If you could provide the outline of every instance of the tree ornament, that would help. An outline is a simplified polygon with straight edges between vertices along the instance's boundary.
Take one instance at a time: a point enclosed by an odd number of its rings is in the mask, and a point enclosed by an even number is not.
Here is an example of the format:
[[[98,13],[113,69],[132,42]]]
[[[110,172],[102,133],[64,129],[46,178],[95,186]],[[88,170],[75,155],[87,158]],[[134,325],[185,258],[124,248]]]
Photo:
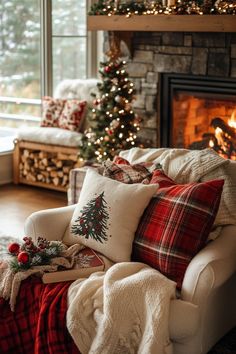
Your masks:
[[[110,73],[111,69],[111,67],[109,66],[105,66],[104,71],[106,73]]]
[[[113,122],[110,123],[110,125],[112,129],[115,129],[121,124],[115,119],[111,121]]]
[[[29,259],[30,257],[28,252],[23,251],[19,253],[17,257],[18,262],[23,264],[27,264],[29,261]]]
[[[122,101],[122,97],[118,95],[116,97],[115,95],[115,100],[117,103],[121,103]]]
[[[20,247],[21,246],[17,243],[11,243],[10,245],[9,243],[8,250],[11,254],[18,254]]]

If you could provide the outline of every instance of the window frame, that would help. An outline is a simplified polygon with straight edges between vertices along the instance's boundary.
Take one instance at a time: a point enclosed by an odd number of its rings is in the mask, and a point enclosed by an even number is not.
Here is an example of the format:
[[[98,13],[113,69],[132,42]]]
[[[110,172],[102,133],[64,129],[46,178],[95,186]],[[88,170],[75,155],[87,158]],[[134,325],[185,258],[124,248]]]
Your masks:
[[[55,87],[53,89],[53,58],[52,45],[53,41],[52,26],[52,0],[40,0],[40,57],[40,75],[41,97],[46,96],[53,96],[53,92]],[[92,32],[87,30],[86,35],[87,39],[86,44],[87,49],[86,54],[87,59],[86,78],[97,77],[98,63],[98,54],[101,54],[101,50],[98,52],[98,42],[99,34],[96,32]],[[35,122],[39,122],[41,117],[28,116],[21,114],[6,114],[0,111],[0,119]],[[0,96],[0,102],[5,103],[21,103],[37,105],[41,105],[41,99],[29,99],[25,97],[22,98],[18,97],[6,97]],[[86,14],[91,5],[96,0],[86,0],[87,5]],[[73,37],[77,37],[75,34]]]
[[[41,7],[40,11],[41,15],[41,71],[42,75],[41,80],[42,84],[41,95],[44,96],[53,96],[53,91],[56,89],[53,86],[53,55],[52,48],[53,38],[64,37],[64,38],[73,36],[62,35],[60,36],[57,35],[53,36],[52,29],[52,0],[41,0]],[[87,31],[87,41],[86,45],[87,49],[86,53],[87,59],[86,77],[89,78],[93,77],[97,77],[98,63],[98,53],[101,53],[98,49],[98,40],[99,34],[94,31]],[[86,14],[88,10],[95,1],[96,0],[86,0],[87,5]],[[77,37],[75,34],[73,37]]]

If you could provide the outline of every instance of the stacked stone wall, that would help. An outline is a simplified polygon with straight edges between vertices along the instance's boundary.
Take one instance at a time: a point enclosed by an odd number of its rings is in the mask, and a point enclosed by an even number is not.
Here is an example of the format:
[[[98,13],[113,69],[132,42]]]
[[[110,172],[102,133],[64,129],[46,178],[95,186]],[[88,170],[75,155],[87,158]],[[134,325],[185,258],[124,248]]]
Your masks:
[[[128,59],[127,70],[135,84],[136,90],[136,100],[134,104],[135,111],[142,117],[142,129],[139,131],[141,136],[148,146],[159,146],[159,124],[160,120],[159,109],[159,73],[167,73],[188,74],[205,76],[226,77],[236,78],[236,33],[182,33],[160,32],[133,32],[132,49],[133,56]]]

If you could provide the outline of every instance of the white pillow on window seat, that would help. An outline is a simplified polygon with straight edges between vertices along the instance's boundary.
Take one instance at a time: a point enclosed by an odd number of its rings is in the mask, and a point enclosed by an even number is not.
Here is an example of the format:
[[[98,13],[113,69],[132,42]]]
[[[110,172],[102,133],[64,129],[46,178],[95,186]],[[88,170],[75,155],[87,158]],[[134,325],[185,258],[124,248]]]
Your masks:
[[[64,129],[53,127],[29,127],[25,128],[19,128],[17,135],[17,139],[46,144],[58,145],[63,146],[76,147],[81,146],[82,142],[82,138],[83,134],[78,132],[71,131]]]

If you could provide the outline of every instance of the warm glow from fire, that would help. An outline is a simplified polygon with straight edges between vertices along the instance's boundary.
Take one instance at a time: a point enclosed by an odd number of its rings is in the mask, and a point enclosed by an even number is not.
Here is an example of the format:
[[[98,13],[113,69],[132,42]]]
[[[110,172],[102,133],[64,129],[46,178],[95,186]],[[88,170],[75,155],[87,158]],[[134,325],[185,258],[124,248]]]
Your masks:
[[[214,147],[214,143],[212,139],[210,139],[209,143],[209,147],[213,148]]]
[[[230,119],[228,121],[228,125],[231,127],[236,129],[236,115],[235,111],[236,113],[235,109],[232,114]]]

